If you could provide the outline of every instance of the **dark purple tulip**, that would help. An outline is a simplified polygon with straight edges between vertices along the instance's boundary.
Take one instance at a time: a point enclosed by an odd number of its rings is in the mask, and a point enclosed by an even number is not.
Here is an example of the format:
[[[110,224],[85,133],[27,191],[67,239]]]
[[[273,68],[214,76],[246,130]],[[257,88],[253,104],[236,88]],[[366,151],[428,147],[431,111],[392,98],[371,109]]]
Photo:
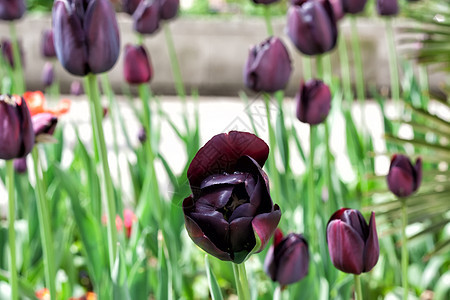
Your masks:
[[[399,197],[405,197],[409,196],[416,191],[419,187],[421,182],[422,176],[422,162],[421,158],[417,158],[416,162],[414,167],[411,162],[407,156],[399,154],[396,154],[392,156],[389,172],[387,176],[387,183],[389,188],[392,193]]]
[[[34,136],[31,118],[26,102],[20,97],[15,95],[11,96],[5,95],[0,95],[0,159],[10,160],[11,159],[25,157],[32,150],[34,143]]]
[[[399,12],[398,0],[377,0],[377,10],[379,15],[384,16],[394,16],[398,14]]]
[[[96,74],[105,72],[111,69],[118,59],[120,48],[120,42],[118,26],[114,10],[109,0],[56,0],[53,6],[53,10],[52,14],[53,20],[54,43],[57,56],[64,68],[73,75],[83,76],[92,73]]]
[[[244,71],[244,82],[247,87],[257,92],[263,91],[271,93],[285,88],[289,80],[292,69],[290,56],[286,48],[279,38],[274,37],[270,37],[258,45],[253,46],[249,51],[248,59]]]
[[[27,172],[27,162],[26,157],[24,157],[20,158],[14,159],[13,164],[15,171],[19,174],[23,174]]]
[[[134,15],[133,14],[141,1],[142,0],[122,0],[122,7],[124,12],[130,15]]]
[[[159,5],[160,5],[159,11],[159,15],[160,19],[164,20],[168,20],[174,18],[178,13],[180,3],[180,0],[158,0],[160,1]]]
[[[355,14],[359,13],[363,11],[367,2],[367,0],[341,0],[343,8],[345,13]],[[388,0],[391,1],[393,0]]]
[[[307,242],[301,234],[290,233],[290,234],[284,237],[281,231],[278,228],[275,233],[274,244],[269,249],[266,256],[264,266],[265,271],[273,281],[277,281],[282,287],[299,281],[308,274],[309,264],[309,254]]]
[[[267,5],[277,2],[281,1],[279,0],[251,0],[256,4],[260,4]]]
[[[33,116],[32,119],[34,134],[37,140],[39,139],[39,135],[44,134],[49,135],[53,135],[55,129],[58,121],[57,117],[50,113],[41,113]]]
[[[375,220],[375,215],[372,211],[369,224],[367,224],[363,216],[358,210],[343,208],[334,213],[329,220],[327,227],[327,239],[329,252],[333,265],[338,269],[346,273],[359,274],[363,272],[369,272],[377,263],[379,256],[379,246]]]
[[[147,139],[147,136],[146,131],[144,127],[141,127],[138,133],[138,139],[143,145]]]
[[[329,0],[329,1],[332,6],[334,14],[336,21],[337,21],[341,20],[344,16],[345,14],[342,2],[342,0]]]
[[[0,19],[10,21],[14,20],[19,19],[23,16],[26,10],[26,7],[25,0],[0,0]]]
[[[83,86],[81,82],[76,80],[71,83],[70,89],[70,93],[73,95],[78,96],[84,94],[84,90]]]
[[[13,46],[10,40],[6,39],[2,39],[1,45],[2,53],[3,57],[10,66],[12,68],[14,68],[15,64],[13,50]],[[22,67],[26,66],[25,65],[23,49],[21,46],[21,43],[18,43],[21,60]]]
[[[183,208],[187,232],[193,241],[206,252],[222,260],[238,263],[245,261],[250,253],[262,251],[277,227],[281,216],[281,212],[278,206],[273,204],[269,193],[269,184],[268,177],[261,168],[269,155],[269,149],[266,143],[255,135],[244,132],[232,131],[227,134],[223,133],[215,136],[199,150],[190,165],[187,174],[192,194],[183,201]],[[256,237],[260,243],[256,243]]]
[[[331,107],[331,93],[329,87],[321,81],[317,79],[313,79],[302,83],[299,91],[296,95],[295,100],[297,104],[296,117],[302,122],[314,125],[322,123],[328,115]]]
[[[315,0],[317,1],[307,0],[309,1],[304,1],[299,5],[293,5],[289,7],[287,15],[287,34],[299,51],[307,55],[314,55],[326,53],[334,48],[336,44],[338,35],[336,21],[332,6],[328,0]]]
[[[43,57],[52,58],[56,57],[54,42],[53,30],[49,29],[44,31],[42,37],[41,51]]]
[[[49,62],[46,62],[43,69],[42,76],[42,81],[44,86],[46,87],[51,86],[54,80],[54,68],[53,63]]]
[[[123,69],[125,80],[130,84],[140,84],[149,82],[152,78],[153,72],[150,61],[150,59],[145,48],[141,45],[133,45],[129,44],[125,46],[124,65]]]
[[[159,9],[160,5],[158,0],[142,0],[134,13],[132,17],[133,19],[133,29],[139,33],[144,34],[151,34],[155,32],[159,29]]]

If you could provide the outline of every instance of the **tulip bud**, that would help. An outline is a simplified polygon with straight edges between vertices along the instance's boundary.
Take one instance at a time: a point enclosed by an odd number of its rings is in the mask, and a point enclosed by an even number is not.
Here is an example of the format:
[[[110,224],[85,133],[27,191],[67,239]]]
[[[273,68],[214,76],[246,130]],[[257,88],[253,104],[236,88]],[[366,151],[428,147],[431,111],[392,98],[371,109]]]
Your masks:
[[[130,15],[134,15],[133,14],[141,1],[142,0],[122,0],[122,8],[124,12]]]
[[[309,55],[323,54],[333,49],[336,44],[338,35],[336,21],[333,10],[333,8],[328,0],[319,0],[315,1],[309,0],[306,1],[302,0],[299,5],[293,5],[288,8],[287,34],[298,50],[304,54]]]
[[[19,174],[23,174],[27,172],[27,162],[26,157],[24,157],[20,158],[14,159],[13,163],[15,171]]]
[[[345,14],[342,2],[342,0],[329,0],[330,3],[333,9],[334,14],[336,21],[337,21],[341,20],[344,16]]]
[[[1,43],[2,53],[3,57],[12,69],[13,67],[14,69],[15,65],[13,50],[13,46],[10,40],[6,39],[3,39]],[[18,43],[19,51],[21,59],[21,63],[23,67],[25,66],[24,55],[23,50],[21,46],[21,43]]]
[[[394,16],[398,14],[399,12],[398,0],[377,0],[377,10],[379,15],[384,16]]]
[[[79,81],[74,81],[71,83],[70,92],[71,94],[77,96],[84,94],[84,91],[82,83]]]
[[[137,220],[137,218],[133,211],[129,209],[125,209],[123,213],[124,225],[127,238],[129,238],[131,237],[133,222],[134,224]]]
[[[329,220],[327,227],[327,239],[329,252],[333,265],[338,269],[346,273],[359,274],[363,272],[369,272],[377,263],[379,256],[379,246],[375,220],[375,214],[372,212],[368,225],[361,213],[358,210],[343,208],[334,213]]]
[[[281,212],[278,206],[273,204],[269,192],[269,183],[268,178],[261,166],[265,163],[269,152],[267,144],[256,136],[245,132],[232,131],[227,134],[219,134],[206,143],[197,153],[189,166],[187,174],[192,194],[183,200],[183,210],[185,217],[186,230],[193,241],[206,252],[222,260],[241,263],[248,259],[250,254],[262,251],[275,230],[281,217]]]
[[[180,3],[180,0],[160,0],[159,17],[163,20],[168,20],[174,18],[178,13]]]
[[[396,154],[392,157],[388,175],[387,176],[387,183],[389,188],[392,193],[399,197],[405,197],[409,196],[416,191],[419,187],[421,182],[422,176],[422,162],[421,158],[417,158],[415,166],[413,166],[408,157],[400,154]]]
[[[153,73],[149,57],[145,48],[141,45],[131,45],[129,44],[125,46],[124,63],[124,76],[126,81],[130,84],[140,84],[145,83],[150,81]]]
[[[143,144],[147,140],[147,136],[146,131],[144,127],[141,127],[138,133],[138,140]]]
[[[133,19],[133,29],[139,33],[144,34],[151,34],[155,32],[159,29],[159,0],[142,0],[138,6],[132,17]]]
[[[316,79],[311,79],[305,83],[302,82],[300,89],[295,98],[297,105],[296,115],[298,119],[302,122],[314,125],[322,123],[327,117],[331,107],[331,93],[329,87],[321,81]]]
[[[352,14],[357,14],[363,11],[367,2],[367,0],[341,0],[344,11],[344,12]],[[388,0],[390,1],[392,0]]]
[[[10,160],[11,159],[25,157],[32,150],[34,143],[34,136],[31,118],[26,102],[21,97],[17,96],[0,95],[0,122],[1,126],[0,137],[0,159]]]
[[[277,281],[282,286],[294,283],[302,279],[307,275],[309,267],[309,254],[307,242],[301,234],[290,233],[290,234],[284,237],[279,229],[275,233],[274,245],[270,247],[265,258],[264,267],[266,274],[268,274],[273,281]]]
[[[54,44],[57,56],[64,68],[73,75],[84,76],[90,73],[96,74],[105,72],[111,69],[118,59],[120,48],[120,42],[118,26],[114,10],[109,0],[70,0],[56,0],[54,4],[52,13],[53,21]]]
[[[51,30],[45,30],[42,36],[42,41],[41,48],[42,56],[48,58],[52,58],[56,57],[56,54],[54,44],[53,30],[49,29]]]
[[[52,63],[50,62],[46,62],[43,69],[42,78],[43,85],[46,87],[51,86],[54,80],[54,68]]]
[[[36,140],[38,139],[39,135],[44,134],[49,135],[53,135],[54,132],[58,121],[57,117],[56,117],[50,113],[41,113],[32,117],[32,119],[34,134],[36,138]]]
[[[19,19],[23,16],[26,10],[26,7],[25,0],[0,0],[0,19],[3,20],[10,21],[14,20]]]
[[[271,93],[285,88],[289,80],[292,69],[291,64],[291,60],[288,52],[281,40],[275,37],[270,37],[258,45],[253,46],[249,51],[248,59],[244,71],[244,81],[246,86],[254,91],[258,92],[262,91]]]

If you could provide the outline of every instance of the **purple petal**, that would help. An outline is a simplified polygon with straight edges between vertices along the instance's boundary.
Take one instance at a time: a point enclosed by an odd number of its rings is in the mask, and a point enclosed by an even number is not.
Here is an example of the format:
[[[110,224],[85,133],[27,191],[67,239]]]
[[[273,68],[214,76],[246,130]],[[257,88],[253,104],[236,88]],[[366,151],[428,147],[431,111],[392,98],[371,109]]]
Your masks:
[[[276,279],[282,286],[294,283],[302,279],[307,275],[309,268],[309,252],[307,243],[301,235],[293,234],[289,234],[279,246],[275,248],[275,257],[277,264]]]
[[[256,242],[253,230],[251,225],[253,217],[242,217],[244,218],[239,218],[231,222],[229,227],[230,231],[230,235],[231,251],[236,252],[246,251],[248,254],[254,247]]]
[[[422,160],[419,156],[419,158],[417,158],[416,163],[414,167],[415,173],[415,182],[414,191],[416,191],[419,187],[421,183],[422,179]]]
[[[376,229],[375,216],[374,212],[372,212],[369,223],[369,235],[366,241],[364,252],[364,268],[363,272],[369,272],[376,264],[378,260],[379,256],[379,243]]]
[[[260,249],[255,252],[259,252],[263,250],[270,239],[274,233],[277,227],[281,217],[281,212],[278,205],[274,205],[274,211],[267,213],[257,215],[252,221],[252,225],[255,232],[258,236],[261,241],[261,245]]]

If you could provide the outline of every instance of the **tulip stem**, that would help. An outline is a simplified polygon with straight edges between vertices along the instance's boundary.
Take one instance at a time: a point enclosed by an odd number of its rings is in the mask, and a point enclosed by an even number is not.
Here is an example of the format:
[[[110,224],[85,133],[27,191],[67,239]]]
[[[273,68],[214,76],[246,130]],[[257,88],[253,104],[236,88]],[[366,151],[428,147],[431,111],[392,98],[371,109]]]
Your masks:
[[[317,78],[322,79],[320,80],[324,81],[324,72],[323,59],[323,55],[317,55],[316,58],[316,74]]]
[[[264,14],[265,22],[267,30],[267,32],[269,36],[273,36],[274,34],[272,25],[271,20],[271,16],[270,9],[268,5],[264,5]]]
[[[409,262],[408,253],[407,242],[406,227],[408,223],[408,221],[406,199],[400,199],[401,203],[402,215],[402,247],[401,251],[402,255],[401,259],[402,271],[403,299],[405,300],[409,299],[408,298],[408,260]]]
[[[186,96],[186,93],[182,77],[178,59],[176,53],[172,35],[169,25],[165,22],[163,25],[166,41],[167,46],[168,48],[170,60],[172,68],[173,75],[175,82],[175,86],[178,96],[185,100]]]
[[[278,284],[274,292],[273,299],[274,300],[281,300],[282,294],[282,287],[279,285]]]
[[[343,35],[339,35],[339,42],[338,46],[340,63],[341,71],[342,82],[344,94],[344,99],[345,99],[350,102],[354,101],[353,100],[353,95],[351,85],[351,80],[347,48],[345,39]]]
[[[386,30],[388,42],[389,56],[389,65],[391,85],[391,95],[393,100],[398,104],[400,100],[400,88],[399,84],[398,65],[397,52],[396,54],[394,34],[392,24],[392,18],[386,18]]]
[[[355,300],[362,300],[363,298],[362,290],[361,286],[360,275],[354,275],[355,289]]]
[[[50,299],[54,300],[56,297],[55,274],[53,241],[50,222],[50,217],[42,179],[37,146],[35,146],[32,151],[32,155],[34,166],[34,171],[36,183],[35,188],[38,212],[38,218],[44,258],[44,269],[46,285],[49,289],[50,295]]]
[[[311,248],[315,248],[316,244],[316,233],[315,228],[316,202],[314,186],[314,149],[315,151],[314,144],[315,126],[310,125],[310,144],[309,165],[309,169],[307,181],[308,191],[308,210],[307,214],[309,231],[309,238],[311,242]]]
[[[251,299],[247,277],[245,266],[245,262],[238,264],[232,263],[234,276],[235,277],[236,287],[238,295],[238,299],[241,300],[249,300]]]
[[[305,55],[303,55],[301,56],[302,64],[303,76],[304,80],[308,80],[312,78],[311,63],[311,58]]]
[[[364,78],[362,61],[360,43],[357,27],[356,17],[351,15],[350,19],[351,23],[351,27],[352,45],[354,57],[354,70],[355,74],[356,86],[357,97],[360,102],[363,103],[365,98],[365,91]]]
[[[8,220],[8,231],[10,254],[10,273],[11,299],[14,300],[20,299],[18,297],[18,277],[16,263],[16,249],[15,226],[15,194],[14,169],[12,160],[6,160],[7,177],[6,175],[8,194],[8,202],[9,213]]]
[[[23,72],[20,51],[15,26],[15,22],[10,22],[10,33],[12,42],[12,46],[14,66],[14,93],[21,95],[25,92],[25,85],[23,76]]]
[[[110,271],[112,272],[114,266],[117,243],[117,233],[115,225],[116,207],[114,193],[108,160],[106,146],[102,124],[103,113],[103,109],[100,102],[96,75],[89,73],[85,78],[85,85],[90,102],[91,118],[93,118],[95,138],[97,143],[99,153],[100,161],[102,165],[104,185],[105,183],[106,197],[107,225],[108,247],[109,261]]]

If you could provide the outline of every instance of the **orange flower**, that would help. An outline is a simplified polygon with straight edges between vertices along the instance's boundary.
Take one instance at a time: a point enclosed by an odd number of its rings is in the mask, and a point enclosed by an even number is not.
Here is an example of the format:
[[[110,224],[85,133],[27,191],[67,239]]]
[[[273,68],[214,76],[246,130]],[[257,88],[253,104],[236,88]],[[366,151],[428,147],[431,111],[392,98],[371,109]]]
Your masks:
[[[55,108],[52,109],[46,108],[46,102],[44,94],[40,91],[36,91],[34,92],[25,92],[23,96],[26,102],[30,112],[31,116],[33,116],[42,113],[49,113],[57,117],[68,112],[72,102],[68,99],[62,99]]]
[[[97,297],[95,293],[93,292],[87,292],[86,295],[83,296],[78,298],[71,298],[68,300],[97,300]]]
[[[48,289],[46,288],[44,288],[36,292],[35,293],[36,297],[40,300],[46,300],[50,299],[50,294]]]

